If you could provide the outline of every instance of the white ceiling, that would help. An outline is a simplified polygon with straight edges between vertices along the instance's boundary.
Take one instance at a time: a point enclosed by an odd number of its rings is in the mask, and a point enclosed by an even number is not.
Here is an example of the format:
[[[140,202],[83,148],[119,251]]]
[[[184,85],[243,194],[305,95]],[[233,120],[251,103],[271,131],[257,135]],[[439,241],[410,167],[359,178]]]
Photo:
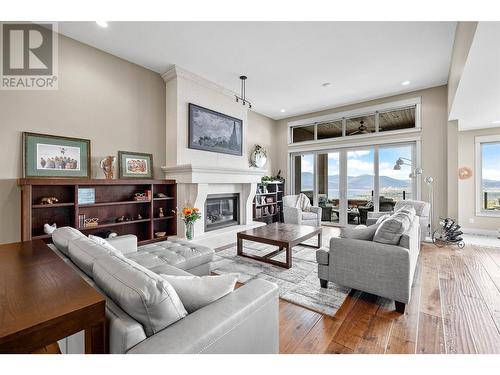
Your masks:
[[[432,86],[446,85],[456,22],[110,22],[108,29],[101,28],[94,22],[59,22],[59,31],[65,35],[160,73],[164,72],[174,64],[234,91],[240,91],[239,75],[248,75],[247,95],[253,102],[254,110],[272,118],[277,119]],[[324,82],[332,82],[331,87],[321,87]],[[402,86],[401,81],[410,80],[410,85]]]
[[[454,99],[450,114],[450,120],[458,120],[459,130],[467,130],[483,128],[500,127],[500,22],[479,22],[473,40]]]

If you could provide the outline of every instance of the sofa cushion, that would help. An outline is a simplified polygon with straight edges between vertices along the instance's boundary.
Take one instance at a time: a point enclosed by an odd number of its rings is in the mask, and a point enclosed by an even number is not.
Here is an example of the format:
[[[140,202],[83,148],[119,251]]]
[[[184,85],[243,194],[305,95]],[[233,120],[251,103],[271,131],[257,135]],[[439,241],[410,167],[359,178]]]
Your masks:
[[[165,280],[153,272],[126,258],[113,255],[97,258],[93,268],[94,280],[100,289],[128,314],[142,324],[145,332],[148,337],[154,334],[185,317],[187,313],[174,288]]]
[[[64,255],[69,256],[68,245],[69,247],[69,242],[77,238],[85,237],[86,236],[76,229],[68,226],[62,227],[55,230],[52,234],[52,241],[59,251],[61,251]]]
[[[177,276],[162,274],[159,275],[170,283],[177,293],[188,313],[191,313],[219,299],[233,291],[239,275],[234,274],[228,274],[212,276]]]
[[[302,214],[302,220],[317,220],[318,218],[318,214],[314,212],[308,211],[310,212],[303,211]]]
[[[122,257],[124,256],[117,250],[110,246],[107,247],[86,237],[73,239],[69,244],[69,256],[75,265],[91,278],[93,278],[93,271],[92,271],[94,263],[98,258],[112,254]]]
[[[380,224],[376,224],[366,227],[346,228],[342,228],[340,233],[340,237],[343,238],[357,239],[360,240],[372,241],[375,234]]]
[[[386,244],[391,244],[395,245],[399,244],[402,234],[406,232],[410,227],[412,222],[415,215],[403,210],[404,211],[398,211],[380,223],[377,229],[373,238],[373,241]]]
[[[126,257],[149,269],[166,264],[172,265],[183,270],[187,270],[212,261],[214,253],[214,250],[208,247],[194,244],[183,240],[169,240],[141,246],[136,253],[126,254]]]

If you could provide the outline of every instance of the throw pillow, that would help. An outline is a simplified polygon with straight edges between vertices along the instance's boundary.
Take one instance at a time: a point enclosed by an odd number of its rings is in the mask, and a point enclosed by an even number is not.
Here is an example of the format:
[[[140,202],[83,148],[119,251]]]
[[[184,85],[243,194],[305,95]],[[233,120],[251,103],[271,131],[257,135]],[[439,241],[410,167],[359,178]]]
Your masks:
[[[416,211],[414,207],[410,205],[404,205],[395,212],[405,212],[412,216],[414,216],[416,215]]]
[[[118,252],[118,250],[113,246],[105,239],[101,237],[93,235],[88,235],[88,238],[94,242],[108,249],[113,252]]]
[[[392,215],[388,214],[385,214],[381,216],[377,219],[376,224],[380,224],[381,223]]]
[[[142,324],[145,333],[148,337],[154,334],[185,317],[187,312],[173,287],[164,279],[155,273],[127,258],[110,255],[96,260],[93,268],[94,280],[100,289],[129,315]]]
[[[360,240],[372,241],[378,227],[378,224],[375,224],[367,227],[345,228],[341,229],[340,237],[343,238],[357,239]]]
[[[211,303],[232,292],[238,279],[238,274],[229,274],[213,276],[177,276],[161,274],[159,275],[167,281],[174,289],[182,302],[188,313],[191,313]]]
[[[374,236],[372,241],[376,242],[395,245],[399,244],[402,234],[406,232],[410,227],[414,216],[404,211],[398,211],[380,223]]]

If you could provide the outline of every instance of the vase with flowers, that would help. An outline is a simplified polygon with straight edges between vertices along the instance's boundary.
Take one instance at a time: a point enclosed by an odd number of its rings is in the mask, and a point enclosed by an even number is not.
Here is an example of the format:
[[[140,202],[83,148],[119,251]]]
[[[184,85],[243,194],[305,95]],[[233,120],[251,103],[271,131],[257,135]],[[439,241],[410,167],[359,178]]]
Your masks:
[[[184,222],[186,227],[186,237],[188,240],[192,240],[194,235],[194,225],[195,221],[201,218],[201,214],[198,208],[189,206],[185,206],[180,213],[180,216]]]

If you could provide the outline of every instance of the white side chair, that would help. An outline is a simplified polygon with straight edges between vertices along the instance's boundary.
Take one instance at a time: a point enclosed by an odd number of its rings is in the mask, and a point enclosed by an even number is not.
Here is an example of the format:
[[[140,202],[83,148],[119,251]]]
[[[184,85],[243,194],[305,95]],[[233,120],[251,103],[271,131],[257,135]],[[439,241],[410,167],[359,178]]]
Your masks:
[[[301,209],[296,207],[298,195],[289,195],[283,197],[283,206],[284,222],[290,224],[317,226],[319,227],[321,224],[321,220],[322,210],[320,207],[312,206],[310,207],[311,211],[301,211]]]

